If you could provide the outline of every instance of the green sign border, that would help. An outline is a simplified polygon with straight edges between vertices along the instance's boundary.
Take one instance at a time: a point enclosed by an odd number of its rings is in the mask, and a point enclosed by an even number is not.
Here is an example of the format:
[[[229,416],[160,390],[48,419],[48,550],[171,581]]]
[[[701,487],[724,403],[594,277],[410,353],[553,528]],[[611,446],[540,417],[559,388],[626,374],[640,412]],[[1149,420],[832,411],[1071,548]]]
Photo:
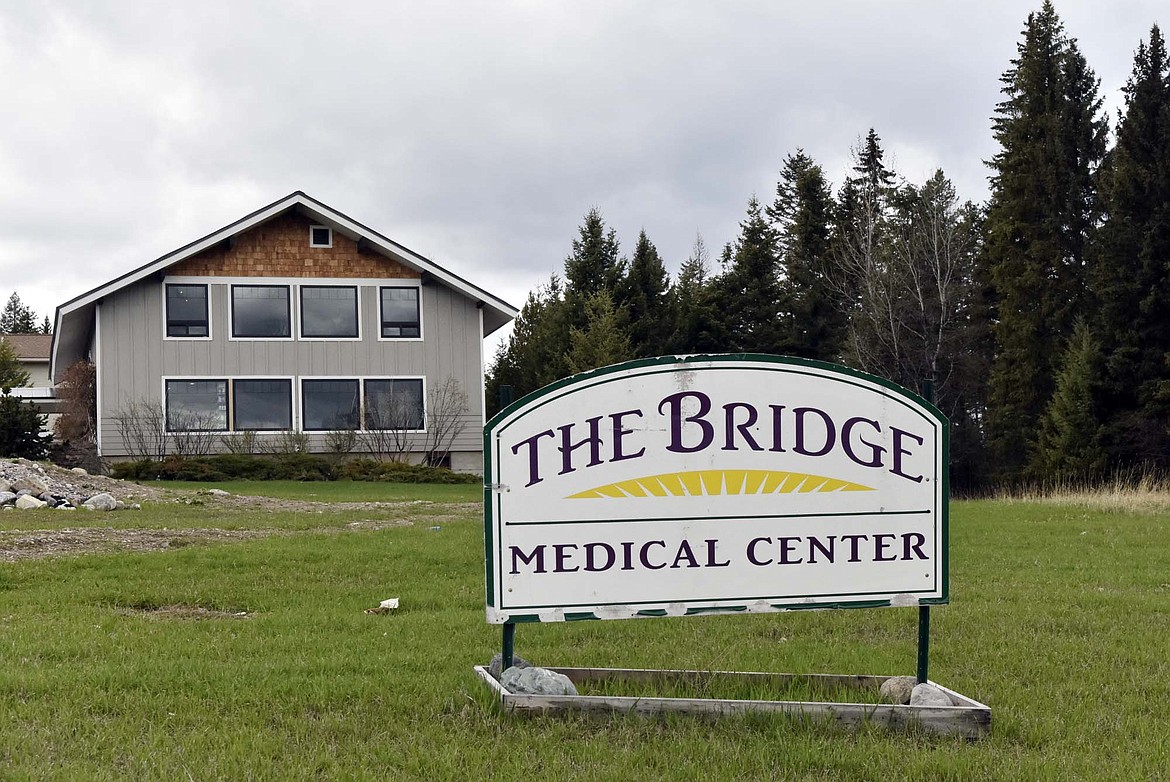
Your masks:
[[[884,378],[840,365],[803,358],[765,354],[741,353],[737,354],[698,354],[640,359],[604,367],[558,380],[515,401],[496,414],[484,427],[484,519],[485,607],[495,608],[494,527],[498,512],[495,507],[496,494],[491,483],[496,459],[494,438],[506,420],[518,411],[537,408],[561,395],[557,392],[610,375],[648,367],[670,371],[685,369],[689,364],[750,363],[804,368],[878,385],[920,408],[934,420],[941,432],[942,461],[940,522],[942,546],[940,560],[942,597],[920,599],[917,606],[949,604],[949,421],[935,405],[916,393]],[[889,600],[849,600],[831,603],[768,603],[775,611],[887,607],[892,604]],[[684,615],[740,613],[748,612],[748,605],[740,606],[691,606]],[[591,611],[574,612],[564,611],[564,621],[600,619]],[[508,622],[517,623],[542,621],[537,613],[509,615]],[[648,609],[637,612],[638,617],[667,616],[665,609]],[[668,602],[689,602],[676,599]],[[638,601],[639,606],[649,601]]]

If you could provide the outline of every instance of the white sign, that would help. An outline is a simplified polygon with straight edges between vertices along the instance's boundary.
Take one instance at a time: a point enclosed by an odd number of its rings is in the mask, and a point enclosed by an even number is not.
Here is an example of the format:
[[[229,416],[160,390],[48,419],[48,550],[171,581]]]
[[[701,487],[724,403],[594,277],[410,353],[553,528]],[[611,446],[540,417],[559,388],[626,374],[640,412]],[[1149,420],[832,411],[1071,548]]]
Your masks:
[[[729,355],[657,358],[608,367],[554,383],[504,410],[485,427],[485,526],[487,619],[493,623],[789,610],[795,609],[947,603],[947,423],[937,408],[888,381],[833,365],[781,357]]]

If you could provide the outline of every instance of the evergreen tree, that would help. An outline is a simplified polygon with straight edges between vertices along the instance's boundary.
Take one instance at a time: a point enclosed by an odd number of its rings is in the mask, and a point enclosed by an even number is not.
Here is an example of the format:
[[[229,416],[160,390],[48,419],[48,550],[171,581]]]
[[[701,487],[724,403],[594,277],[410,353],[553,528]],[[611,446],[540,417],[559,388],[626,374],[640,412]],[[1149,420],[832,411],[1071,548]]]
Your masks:
[[[786,157],[777,186],[776,200],[766,211],[776,232],[781,273],[779,283],[784,309],[779,350],[796,356],[831,361],[838,360],[844,339],[846,304],[840,300],[829,279],[830,227],[833,209],[832,195],[822,168],[799,148],[795,154]]]
[[[732,352],[774,353],[781,349],[781,295],[777,272],[775,235],[756,197],[749,200],[746,219],[740,224],[740,234],[733,249],[725,250],[725,271],[715,282],[719,305],[718,322],[726,336],[726,350]]]
[[[660,355],[667,350],[673,324],[672,303],[669,287],[669,277],[654,245],[643,230],[640,234],[626,275],[619,283],[615,297],[615,303],[624,313],[629,329],[629,334],[634,357],[647,357]]]
[[[559,279],[554,275],[547,284],[531,292],[513,324],[513,329],[506,343],[500,347],[488,371],[485,390],[487,411],[490,416],[499,410],[500,391],[503,386],[511,386],[514,400],[568,374],[564,358],[568,340],[561,334],[568,334],[566,311]]]
[[[52,335],[52,324],[50,319],[48,315],[45,315],[40,328],[40,333],[44,335]]]
[[[680,269],[677,281],[672,290],[673,306],[675,321],[669,348],[671,352],[682,354],[718,352],[724,350],[725,340],[719,330],[719,321],[706,248],[702,236],[697,234],[691,254]]]
[[[620,250],[615,231],[611,228],[607,228],[599,209],[593,206],[586,214],[583,223],[578,229],[579,235],[572,243],[572,254],[566,259],[564,267],[566,300],[578,299],[583,307],[584,299],[599,291],[614,292],[624,273],[624,265],[619,255]]]
[[[30,376],[23,366],[11,345],[4,338],[0,336],[0,393],[7,394],[14,388],[25,387],[30,384]]]
[[[32,310],[25,306],[17,293],[13,291],[0,315],[0,333],[21,334],[37,333],[36,317]]]
[[[1063,355],[1061,367],[1056,380],[1056,389],[1041,421],[1037,444],[1032,456],[1030,473],[1038,480],[1062,483],[1100,479],[1107,464],[1106,453],[1101,443],[1100,426],[1094,403],[1094,391],[1100,371],[1100,349],[1084,320],[1077,320],[1072,337]]]
[[[1135,55],[1133,71],[1125,88],[1127,103],[1117,130],[1117,141],[1107,158],[1100,177],[1106,219],[1092,248],[1091,279],[1096,299],[1096,331],[1104,347],[1105,361],[1102,402],[1108,448],[1116,462],[1170,467],[1170,401],[1167,394],[1170,376],[1166,358],[1170,350],[1170,173],[1170,69],[1165,42],[1157,25],[1151,29],[1149,43],[1141,42]]]
[[[46,423],[46,416],[40,414],[32,404],[6,394],[0,394],[0,458],[23,458],[33,460],[45,459],[51,436],[41,432]]]
[[[992,194],[986,222],[986,255],[995,297],[994,330],[997,352],[990,379],[989,425],[991,432],[992,457],[1003,478],[1018,476],[1036,439],[1036,426],[1052,395],[1060,347],[1071,331],[1073,315],[1083,303],[1085,247],[1098,212],[1092,177],[1104,153],[1106,124],[1098,117],[1100,106],[1096,80],[1074,43],[1065,34],[1051,2],[1046,0],[1041,10],[1029,15],[1016,58],[1002,77],[1006,99],[997,106],[993,132],[1001,148],[992,160]]]
[[[624,361],[633,357],[631,341],[626,334],[621,318],[610,294],[603,290],[590,295],[585,302],[586,317],[582,327],[571,326],[569,346],[565,359],[569,373],[578,373]]]

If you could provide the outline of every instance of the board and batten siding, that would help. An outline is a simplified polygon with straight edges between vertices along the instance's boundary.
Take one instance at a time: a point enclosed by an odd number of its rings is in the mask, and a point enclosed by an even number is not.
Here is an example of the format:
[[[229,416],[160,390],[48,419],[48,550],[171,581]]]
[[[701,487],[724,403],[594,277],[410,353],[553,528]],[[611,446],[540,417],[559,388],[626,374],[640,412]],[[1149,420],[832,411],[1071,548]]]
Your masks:
[[[162,378],[220,378],[269,376],[301,378],[326,377],[358,378],[391,376],[424,377],[427,391],[450,376],[459,381],[468,398],[464,431],[452,446],[454,467],[479,470],[483,417],[480,313],[475,301],[437,283],[421,287],[422,340],[380,340],[378,284],[395,284],[395,279],[359,283],[360,340],[230,340],[229,319],[230,285],[208,278],[212,339],[165,339],[164,299],[161,280],[130,285],[103,299],[100,309],[100,424],[103,456],[128,456],[114,417],[131,402],[162,403]],[[299,427],[299,390],[294,388],[294,426]],[[323,449],[325,436],[313,434],[313,450]],[[287,284],[287,280],[254,279],[255,284]],[[304,278],[299,284],[314,285],[314,279]],[[422,448],[423,438],[418,435],[415,447]]]

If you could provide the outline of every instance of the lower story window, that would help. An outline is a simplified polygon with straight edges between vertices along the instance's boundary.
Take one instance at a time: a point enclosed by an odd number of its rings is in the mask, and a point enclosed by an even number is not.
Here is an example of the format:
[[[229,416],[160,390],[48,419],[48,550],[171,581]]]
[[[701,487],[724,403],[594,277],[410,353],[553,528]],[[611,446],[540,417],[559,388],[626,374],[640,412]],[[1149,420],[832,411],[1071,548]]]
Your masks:
[[[365,381],[366,411],[365,428],[369,430],[422,430],[424,426],[423,385],[422,379],[371,379]]]
[[[227,431],[227,380],[167,380],[165,389],[166,427],[168,431]]]
[[[360,428],[360,418],[359,382],[355,380],[303,380],[302,384],[303,430],[308,431],[336,431]]]
[[[234,380],[232,384],[233,392],[233,430],[288,430],[292,428],[291,381],[283,379],[257,379],[253,380]]]

